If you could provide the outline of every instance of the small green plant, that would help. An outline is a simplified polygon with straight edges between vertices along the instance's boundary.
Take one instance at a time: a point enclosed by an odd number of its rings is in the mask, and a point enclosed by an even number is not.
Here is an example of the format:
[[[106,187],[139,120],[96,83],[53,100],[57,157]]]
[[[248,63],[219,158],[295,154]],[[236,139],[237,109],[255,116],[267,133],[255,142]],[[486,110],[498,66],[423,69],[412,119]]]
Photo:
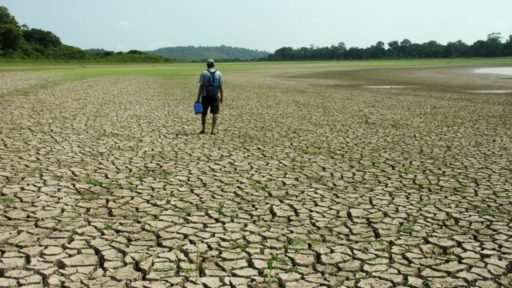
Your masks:
[[[61,179],[61,177],[53,173],[50,175],[50,179],[55,180],[53,181],[57,181]]]
[[[176,269],[174,266],[170,265],[165,265],[167,266],[160,266],[152,269],[152,272],[159,273],[173,273],[177,270]],[[140,260],[139,262],[141,262]]]
[[[424,200],[426,201],[419,201],[416,203],[416,207],[420,208],[424,208],[432,205],[432,202],[430,201]]]
[[[294,247],[299,246],[306,243],[305,242],[303,239],[299,238],[288,238],[287,243],[289,247]]]
[[[459,260],[458,259],[455,255],[440,255],[442,256],[438,256],[438,258],[452,262],[455,261]]]
[[[195,207],[196,211],[199,212],[207,212],[208,210],[208,208],[200,204],[196,204]]]
[[[228,250],[239,250],[243,252],[245,252],[249,246],[247,243],[243,242],[234,242],[229,245]]]
[[[218,214],[220,215],[224,215],[224,203],[219,203],[218,206],[212,209],[214,211]]]
[[[323,242],[324,241],[320,238],[311,238],[313,239],[309,239],[308,242],[313,245],[317,245]]]
[[[114,226],[115,224],[110,222],[109,223],[105,223],[103,229],[106,230],[114,230]]]
[[[33,177],[37,175],[41,174],[42,170],[44,170],[40,167],[34,167],[32,168],[28,171],[27,176]]]
[[[96,193],[83,189],[78,189],[75,193],[85,200],[91,201],[99,199],[100,195],[101,194]]]
[[[401,227],[400,231],[404,233],[412,233],[416,231],[415,226],[416,225],[418,221],[418,217],[416,215],[412,220],[405,225]]]
[[[503,192],[494,192],[494,195],[498,198],[505,198],[507,197],[507,193]]]
[[[302,150],[303,153],[307,155],[317,155],[321,153],[321,149],[318,147],[313,146],[309,146]]]
[[[172,176],[172,173],[168,171],[164,170],[163,170],[159,172],[157,176],[159,177],[157,178],[165,179],[170,178],[168,177]]]
[[[16,199],[14,197],[6,196],[1,196],[0,199],[0,205],[7,206],[5,207],[10,207],[11,205],[15,203]]]
[[[119,185],[115,183],[111,180],[109,180],[104,182],[103,181],[102,186],[109,190],[114,190],[119,189]]]
[[[102,182],[98,180],[93,178],[88,177],[85,179],[85,183],[92,186],[101,186]]]
[[[287,199],[287,195],[273,195],[271,196],[274,200],[275,199],[280,201],[285,200]]]
[[[137,188],[137,186],[133,184],[129,183],[131,184],[126,184],[122,187],[125,189],[131,191],[135,191]]]
[[[328,226],[326,227],[334,227],[338,225],[336,221],[332,220],[329,220],[326,225]]]
[[[267,267],[264,274],[265,274],[265,278],[268,284],[269,283],[274,283],[278,280],[273,277],[273,270],[276,264],[285,265],[289,263],[289,261],[285,256],[274,254],[276,253],[271,253],[271,258],[267,260]]]
[[[401,174],[413,174],[417,171],[412,167],[402,167],[398,169],[398,172]]]
[[[149,176],[145,173],[142,174],[136,176],[136,178],[137,180],[142,181]]]
[[[251,181],[250,184],[251,188],[257,191],[267,191],[268,187],[268,185],[264,184],[257,183],[256,181]]]

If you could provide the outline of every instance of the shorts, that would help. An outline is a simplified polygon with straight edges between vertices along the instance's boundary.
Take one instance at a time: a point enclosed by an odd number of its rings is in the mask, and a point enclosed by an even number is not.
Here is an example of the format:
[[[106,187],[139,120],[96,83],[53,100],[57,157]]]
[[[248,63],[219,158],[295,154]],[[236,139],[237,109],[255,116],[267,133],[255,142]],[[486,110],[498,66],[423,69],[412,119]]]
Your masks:
[[[215,115],[220,113],[220,107],[219,96],[213,97],[202,96],[202,100],[201,101],[203,108],[202,116],[203,115],[207,115],[208,111],[209,109],[210,111],[210,113]]]

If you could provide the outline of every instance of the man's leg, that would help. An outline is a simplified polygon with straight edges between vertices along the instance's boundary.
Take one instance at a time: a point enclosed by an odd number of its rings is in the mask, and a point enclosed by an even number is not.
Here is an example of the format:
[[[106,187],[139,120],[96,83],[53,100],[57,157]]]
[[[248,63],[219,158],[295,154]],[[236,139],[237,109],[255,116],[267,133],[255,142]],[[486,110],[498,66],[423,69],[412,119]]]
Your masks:
[[[218,117],[218,114],[213,114],[212,117],[212,125],[211,134],[216,134],[216,130],[215,129]]]
[[[202,131],[201,129],[200,134],[204,134],[205,133],[205,129],[206,119],[207,115],[203,115],[205,114],[201,115],[201,119]]]

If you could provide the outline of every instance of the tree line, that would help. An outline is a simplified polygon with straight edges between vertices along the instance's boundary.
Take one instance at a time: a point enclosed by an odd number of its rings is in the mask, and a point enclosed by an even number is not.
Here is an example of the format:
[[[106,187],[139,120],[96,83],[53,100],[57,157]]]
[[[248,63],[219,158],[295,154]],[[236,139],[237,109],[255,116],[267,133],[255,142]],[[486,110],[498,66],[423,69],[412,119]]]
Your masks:
[[[30,28],[26,25],[19,25],[14,16],[10,14],[8,9],[4,6],[0,6],[0,58],[7,59],[53,60],[67,60],[90,61],[113,62],[167,62],[171,61],[162,57],[135,50],[124,52],[117,52],[102,50],[83,50],[79,48],[63,44],[58,36],[51,32],[35,28]]]
[[[178,61],[198,61],[212,58],[216,60],[226,60],[245,61],[264,58],[271,53],[268,52],[222,45],[220,46],[201,46],[197,47],[193,46],[189,46],[169,47],[157,49],[153,51],[149,51],[149,53],[172,59],[176,59]]]
[[[506,41],[502,41],[501,33],[490,33],[486,40],[479,40],[469,45],[460,40],[454,42],[450,42],[444,45],[435,41],[429,41],[421,44],[413,43],[407,38],[400,42],[394,41],[387,43],[387,48],[384,42],[380,41],[369,47],[365,48],[351,47],[347,49],[345,43],[341,42],[336,45],[328,47],[303,47],[295,49],[291,47],[284,47],[277,49],[274,53],[267,56],[266,60],[277,60],[281,61],[294,60],[345,60],[383,59],[422,58],[444,58],[467,57],[499,57],[512,56],[512,34]]]

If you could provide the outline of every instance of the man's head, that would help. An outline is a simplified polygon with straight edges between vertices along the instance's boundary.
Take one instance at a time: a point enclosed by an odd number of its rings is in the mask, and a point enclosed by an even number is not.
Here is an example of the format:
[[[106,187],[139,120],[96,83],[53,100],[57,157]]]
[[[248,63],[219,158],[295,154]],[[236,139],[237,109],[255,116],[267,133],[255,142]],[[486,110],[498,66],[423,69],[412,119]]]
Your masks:
[[[207,66],[208,68],[212,68],[215,67],[215,63],[213,59],[209,59],[208,61],[207,59]]]

